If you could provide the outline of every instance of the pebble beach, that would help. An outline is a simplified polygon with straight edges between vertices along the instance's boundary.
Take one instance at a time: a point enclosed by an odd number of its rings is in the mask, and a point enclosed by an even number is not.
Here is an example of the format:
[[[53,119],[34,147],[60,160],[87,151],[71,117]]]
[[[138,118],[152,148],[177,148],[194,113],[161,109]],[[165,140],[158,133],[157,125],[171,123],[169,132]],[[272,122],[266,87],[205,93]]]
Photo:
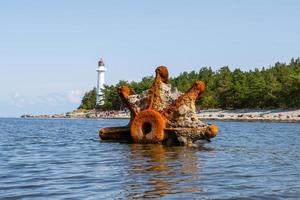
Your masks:
[[[204,110],[200,111],[198,115],[201,119],[216,120],[228,120],[249,121],[265,121],[286,122],[300,122],[300,109],[289,110],[283,109],[277,109],[259,110],[261,109],[256,110],[250,109],[228,110],[210,109],[212,110]]]
[[[285,122],[300,122],[300,109],[266,109],[263,110],[259,109],[256,110],[252,109],[225,110],[218,109],[211,109],[207,110],[201,110],[197,113],[200,119],[207,120],[219,120],[226,121],[224,120],[247,121],[264,121]],[[29,114],[20,116],[23,118],[76,118],[109,119],[125,119],[130,118],[129,112],[121,111],[109,111],[101,112],[93,110],[73,110],[75,111],[58,114],[50,115],[33,115]]]

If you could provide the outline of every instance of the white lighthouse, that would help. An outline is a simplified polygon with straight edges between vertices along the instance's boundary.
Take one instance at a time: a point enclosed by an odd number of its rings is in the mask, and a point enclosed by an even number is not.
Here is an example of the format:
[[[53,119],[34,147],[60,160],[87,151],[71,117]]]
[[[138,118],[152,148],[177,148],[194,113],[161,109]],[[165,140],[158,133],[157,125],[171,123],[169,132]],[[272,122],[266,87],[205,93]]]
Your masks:
[[[96,71],[98,72],[97,89],[97,96],[96,105],[99,106],[103,105],[104,103],[103,98],[103,94],[102,89],[104,89],[105,79],[105,72],[106,70],[105,65],[102,59],[102,57],[98,63],[98,67]]]

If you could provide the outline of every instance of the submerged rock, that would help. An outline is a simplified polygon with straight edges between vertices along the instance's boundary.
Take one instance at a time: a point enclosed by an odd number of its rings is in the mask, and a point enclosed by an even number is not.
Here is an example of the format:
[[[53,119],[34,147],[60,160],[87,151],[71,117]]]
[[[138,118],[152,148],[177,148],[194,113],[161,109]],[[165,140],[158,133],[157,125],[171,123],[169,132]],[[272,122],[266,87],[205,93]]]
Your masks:
[[[126,86],[122,86],[119,90],[119,94],[122,100],[131,112],[131,118],[129,124],[124,127],[110,127],[101,129],[99,134],[102,140],[123,140],[124,138],[128,141],[139,143],[155,143],[178,144],[192,146],[192,144],[196,142],[198,144],[203,143],[216,136],[218,131],[217,126],[204,123],[197,117],[195,102],[205,90],[205,84],[200,81],[196,81],[188,91],[183,94],[179,92],[168,83],[168,71],[166,67],[161,66],[156,69],[156,76],[153,84],[150,89],[144,91],[140,94],[134,94],[133,90]]]

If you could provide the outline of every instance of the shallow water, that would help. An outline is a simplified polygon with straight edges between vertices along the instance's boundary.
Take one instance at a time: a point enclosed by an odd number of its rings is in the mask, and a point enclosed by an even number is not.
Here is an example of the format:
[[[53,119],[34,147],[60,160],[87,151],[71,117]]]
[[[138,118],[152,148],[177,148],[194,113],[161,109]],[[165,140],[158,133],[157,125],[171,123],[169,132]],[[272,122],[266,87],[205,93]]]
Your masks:
[[[169,147],[158,145],[146,145],[100,142],[98,138],[98,129],[104,126],[114,126],[126,124],[126,120],[37,119],[0,119],[0,199],[75,199],[132,199],[158,197],[165,199],[231,199],[243,198],[248,199],[283,199],[292,198],[296,199],[300,197],[300,124],[294,123],[238,122],[215,122],[220,128],[219,136],[201,148]]]

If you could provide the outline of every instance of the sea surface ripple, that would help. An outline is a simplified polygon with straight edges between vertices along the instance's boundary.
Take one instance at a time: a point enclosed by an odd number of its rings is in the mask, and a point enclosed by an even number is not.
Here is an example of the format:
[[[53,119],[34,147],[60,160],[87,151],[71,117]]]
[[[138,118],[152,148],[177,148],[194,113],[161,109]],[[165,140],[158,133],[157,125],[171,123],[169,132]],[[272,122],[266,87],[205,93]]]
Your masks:
[[[218,124],[220,131],[219,135],[208,144],[200,148],[170,147],[159,145],[146,145],[119,143],[101,142],[98,137],[98,129],[107,126],[117,126],[127,124],[127,120],[95,120],[73,119],[8,119],[2,118],[0,122],[0,199],[130,199],[151,198],[174,199],[295,199],[300,198],[300,123],[240,122],[209,122]]]

